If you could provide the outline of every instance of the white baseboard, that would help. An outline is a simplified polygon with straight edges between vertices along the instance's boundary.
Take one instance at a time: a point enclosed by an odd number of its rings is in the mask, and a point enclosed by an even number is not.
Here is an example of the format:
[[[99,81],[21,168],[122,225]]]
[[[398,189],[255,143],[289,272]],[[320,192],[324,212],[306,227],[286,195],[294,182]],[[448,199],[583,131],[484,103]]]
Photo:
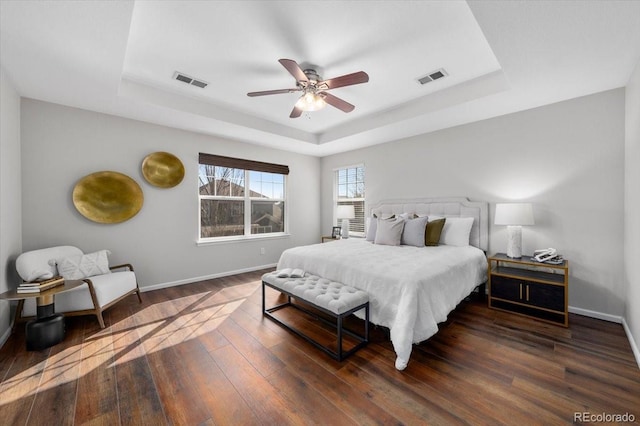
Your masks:
[[[616,323],[622,323],[622,317],[595,311],[569,306],[567,310],[571,313],[589,317],[603,320]]]
[[[223,277],[270,268],[277,266],[277,264],[273,263],[275,264],[270,264],[253,267],[237,270],[197,277],[181,280],[140,287],[140,291],[144,292],[167,288],[187,284],[189,284],[201,281]]]
[[[612,315],[580,308],[572,307],[571,306],[567,309],[572,313],[589,317],[622,324],[624,330],[628,339],[633,353],[637,363],[640,369],[640,350],[638,346],[633,337],[624,317]]]
[[[628,326],[625,318],[623,316],[622,321],[622,325],[628,338],[630,344],[635,358],[639,368],[640,368],[640,350],[632,335],[631,331]]]

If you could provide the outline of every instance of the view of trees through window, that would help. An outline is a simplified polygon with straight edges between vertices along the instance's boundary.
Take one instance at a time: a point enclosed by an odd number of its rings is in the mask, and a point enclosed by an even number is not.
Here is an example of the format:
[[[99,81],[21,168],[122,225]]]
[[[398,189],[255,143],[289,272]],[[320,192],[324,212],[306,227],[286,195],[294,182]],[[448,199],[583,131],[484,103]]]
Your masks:
[[[285,174],[273,173],[204,164],[199,164],[200,220],[200,238],[210,238],[259,234],[279,233],[285,231],[284,211],[285,199]]]
[[[358,166],[346,168],[336,170],[336,187],[337,205],[353,205],[355,212],[355,219],[349,219],[349,233],[356,236],[364,236],[365,228],[365,214],[364,210],[365,198],[365,185],[364,166]],[[342,226],[342,219],[338,219],[338,226]]]

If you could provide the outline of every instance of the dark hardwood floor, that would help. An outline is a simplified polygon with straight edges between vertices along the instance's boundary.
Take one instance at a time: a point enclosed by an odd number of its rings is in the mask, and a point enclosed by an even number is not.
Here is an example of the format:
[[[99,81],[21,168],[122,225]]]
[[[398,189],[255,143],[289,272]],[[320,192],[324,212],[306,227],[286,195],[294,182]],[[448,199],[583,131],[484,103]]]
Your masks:
[[[94,316],[67,318],[67,336],[63,342],[43,352],[26,352],[22,325],[0,349],[0,423],[4,425],[145,425],[354,424],[488,424],[573,424],[575,413],[632,415],[640,423],[640,373],[621,325],[573,315],[568,329],[487,309],[486,301],[463,301],[436,335],[414,348],[407,370],[400,372],[394,368],[395,355],[384,328],[372,328],[372,343],[340,364],[260,314],[260,271],[144,293],[142,305],[133,296],[105,312],[106,329],[101,330]],[[330,335],[321,323],[294,310],[283,310],[278,313],[323,342],[330,342]],[[276,303],[277,293],[268,289],[269,303]],[[361,320],[351,319],[349,327],[362,327]]]

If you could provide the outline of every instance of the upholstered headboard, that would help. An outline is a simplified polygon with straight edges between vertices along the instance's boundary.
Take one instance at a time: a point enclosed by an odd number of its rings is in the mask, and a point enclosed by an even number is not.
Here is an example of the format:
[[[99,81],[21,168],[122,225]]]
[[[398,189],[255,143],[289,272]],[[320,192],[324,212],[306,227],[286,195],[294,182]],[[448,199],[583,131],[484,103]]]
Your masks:
[[[375,214],[379,217],[383,215],[391,214],[414,213],[420,215],[434,215],[444,217],[474,217],[474,222],[471,230],[470,239],[470,244],[485,251],[488,250],[488,202],[473,202],[465,197],[447,197],[442,198],[403,199],[387,200],[382,201],[371,206],[369,217]]]

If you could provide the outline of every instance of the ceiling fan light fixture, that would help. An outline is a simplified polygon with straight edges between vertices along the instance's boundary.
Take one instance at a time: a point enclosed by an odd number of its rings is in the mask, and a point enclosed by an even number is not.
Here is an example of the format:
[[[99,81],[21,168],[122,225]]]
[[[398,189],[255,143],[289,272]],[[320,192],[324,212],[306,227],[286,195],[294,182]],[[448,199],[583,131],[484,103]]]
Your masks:
[[[278,62],[296,79],[296,88],[271,90],[247,93],[247,96],[252,97],[298,92],[302,92],[302,96],[297,101],[289,116],[293,119],[300,117],[303,112],[313,111],[317,111],[324,108],[327,104],[346,113],[353,111],[355,106],[336,96],[326,91],[334,89],[369,82],[369,77],[364,71],[360,71],[326,80],[322,80],[315,69],[303,69],[294,60],[288,59],[280,59]]]
[[[301,96],[295,104],[296,108],[306,112],[311,111],[316,111],[321,109],[325,107],[326,105],[324,98],[316,93],[311,92],[307,92]]]

